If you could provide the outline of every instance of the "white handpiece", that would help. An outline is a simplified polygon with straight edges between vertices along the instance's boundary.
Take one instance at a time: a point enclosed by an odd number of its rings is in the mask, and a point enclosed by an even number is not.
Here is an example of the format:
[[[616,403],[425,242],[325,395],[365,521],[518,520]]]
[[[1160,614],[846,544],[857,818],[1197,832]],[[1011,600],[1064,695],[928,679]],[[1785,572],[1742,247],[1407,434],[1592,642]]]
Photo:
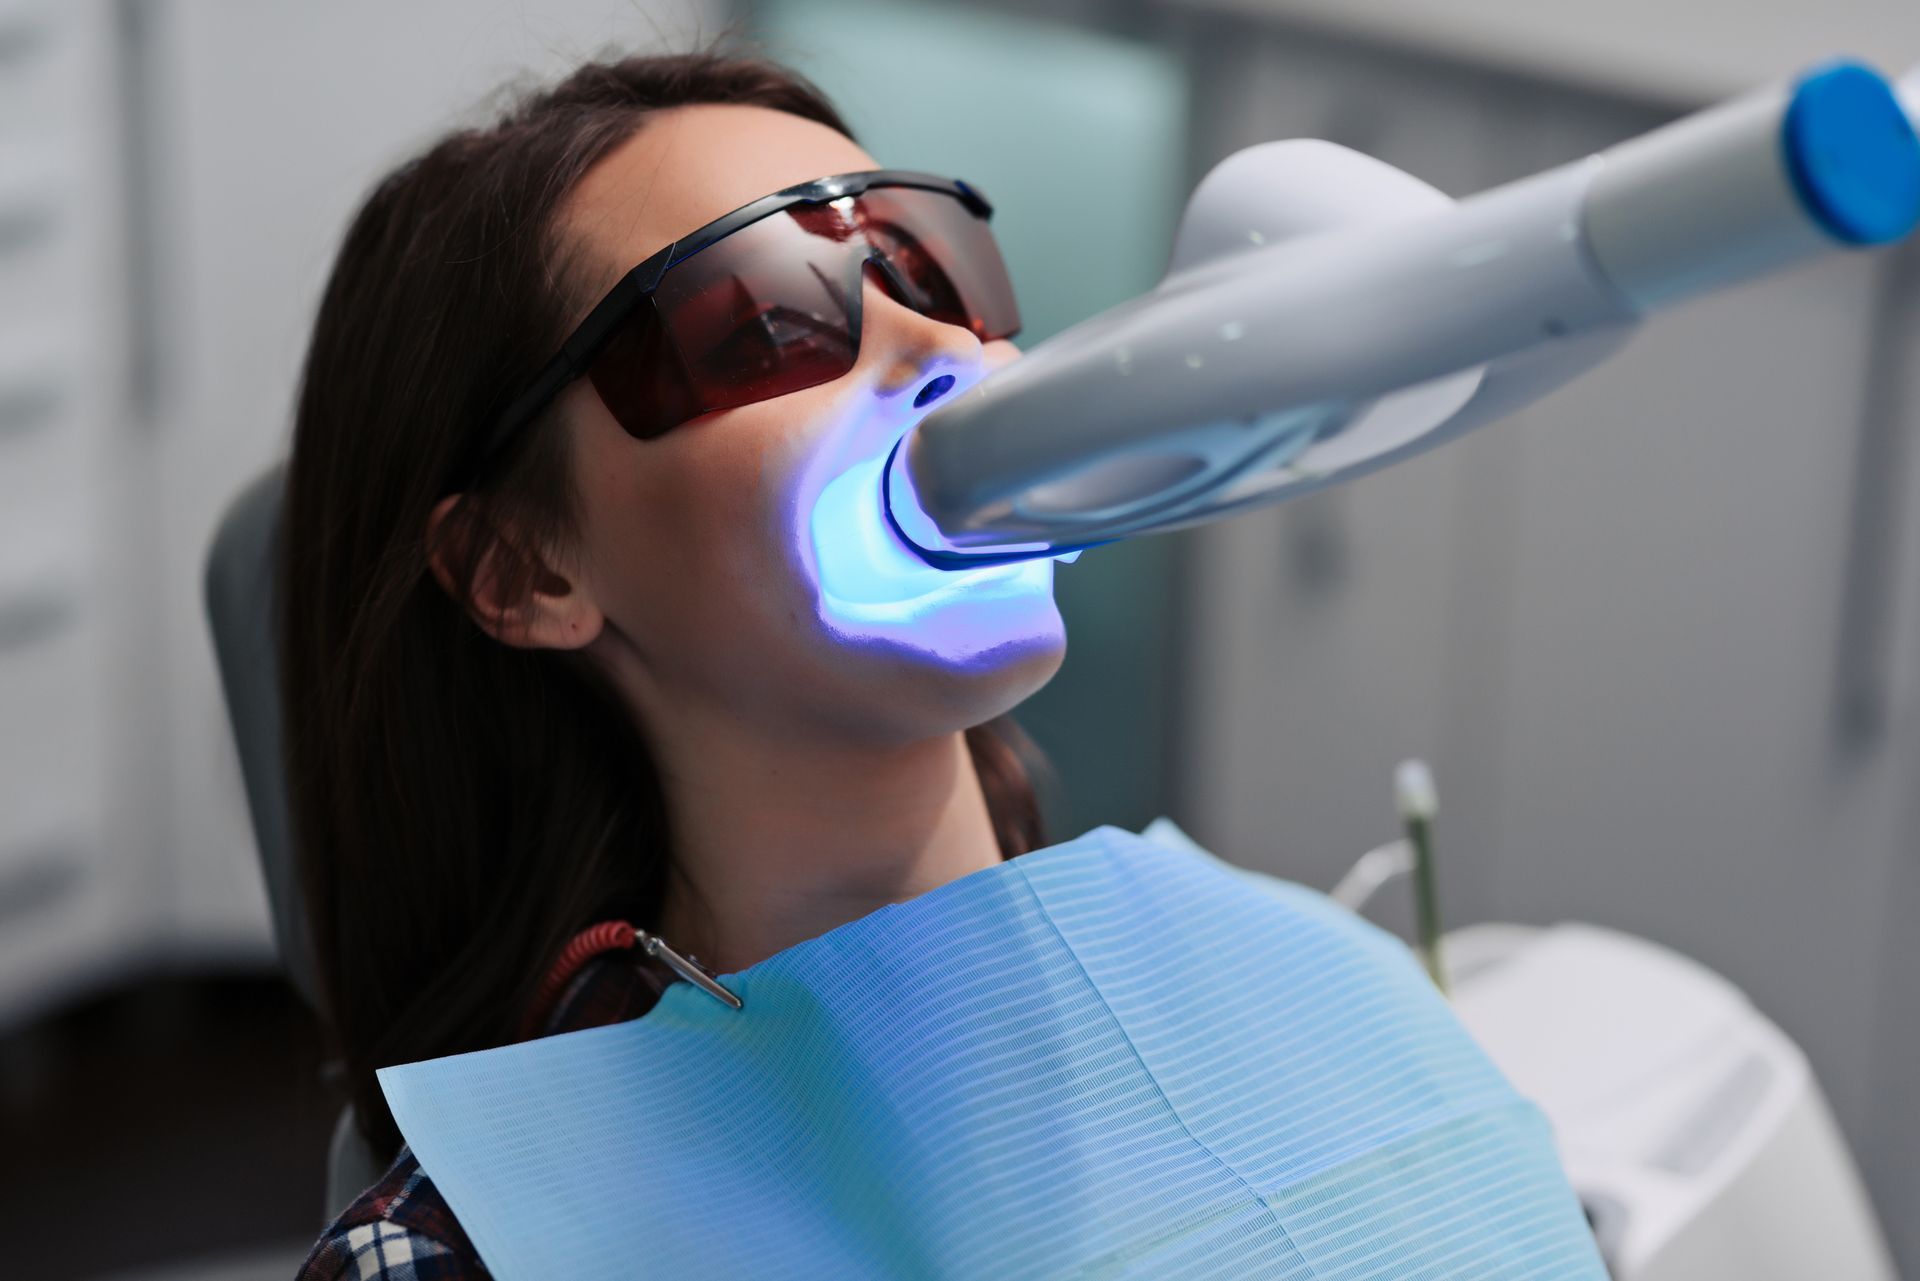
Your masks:
[[[1543,396],[1614,352],[1649,311],[1820,255],[1900,239],[1920,220],[1920,70],[1904,82],[1905,107],[1885,78],[1856,63],[1832,63],[1791,84],[1737,99],[1585,159],[1457,202],[1388,165],[1323,141],[1265,143],[1227,157],[1192,193],[1164,280],[1151,292],[1063,332],[929,416],[901,442],[883,473],[884,502],[895,531],[929,563],[955,568],[1033,556],[1201,522],[1349,479],[1440,443]]]

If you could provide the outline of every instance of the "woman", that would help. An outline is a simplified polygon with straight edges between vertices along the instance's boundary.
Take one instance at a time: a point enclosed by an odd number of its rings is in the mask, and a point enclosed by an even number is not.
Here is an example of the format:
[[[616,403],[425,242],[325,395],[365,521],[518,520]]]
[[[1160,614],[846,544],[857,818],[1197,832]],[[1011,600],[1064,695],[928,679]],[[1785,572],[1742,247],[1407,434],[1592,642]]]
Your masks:
[[[751,1143],[743,1161],[817,1226],[885,1221],[910,1275],[966,1273],[924,1214],[935,1182],[964,1207],[1007,1194],[1050,1259],[1097,1272],[1235,1257],[1279,1276],[1600,1276],[1599,1264],[1538,1112],[1511,1092],[1395,943],[1299,890],[1270,904],[1223,865],[1098,858],[1101,833],[1002,867],[1044,843],[1009,710],[1053,675],[1065,649],[1046,559],[953,574],[927,569],[888,538],[877,504],[876,465],[917,419],[1013,357],[1017,316],[980,195],[959,181],[878,169],[814,88],[772,65],[703,54],[592,64],[489,127],[453,135],[384,181],[352,224],[321,308],[299,404],[284,526],[284,691],[295,828],[325,1009],[365,1137],[393,1165],[327,1229],[304,1266],[306,1279],[483,1277],[487,1271],[444,1197],[401,1143],[373,1070],[619,1021],[624,1028],[478,1056],[496,1065],[631,1034],[661,1045],[670,1025],[639,1018],[680,978],[728,1002],[716,977],[794,960],[965,878],[988,894],[1049,884],[1062,910],[1022,937],[976,931],[973,978],[955,979],[953,942],[985,918],[968,910],[931,932],[904,932],[885,958],[926,972],[867,1006],[883,1052],[910,1025],[912,1108],[874,1112],[873,1074],[836,1074],[794,1110],[786,1070],[749,1074],[809,1149],[823,1117],[875,1113],[881,1138],[854,1162],[864,1190],[839,1199]],[[584,1163],[538,1094],[503,1124],[499,1094],[485,1096],[483,1144],[529,1134],[564,1165],[513,1185],[503,1208],[580,1207],[575,1180],[636,1165]],[[753,1128],[710,1101],[639,1114],[694,1143],[668,1180]],[[858,1033],[772,1019],[738,1025],[830,1070]],[[954,1023],[923,1016],[961,1006],[997,1059],[971,1076]],[[702,1216],[672,1211],[639,1249],[679,1228],[702,1263],[714,1258]],[[747,1213],[778,1255],[796,1244],[750,1188]],[[1126,889],[1076,900],[1086,867],[1122,870]],[[945,1163],[951,1139],[966,1155],[921,1181],[884,1154]],[[716,1071],[667,1074],[695,1086],[748,1068],[727,1054]],[[1248,1015],[1206,988],[1219,964]],[[1122,922],[1105,962],[1079,945]],[[824,1007],[827,983],[798,989],[803,1010]],[[869,974],[829,977],[865,1002]],[[991,1222],[954,1249],[997,1246]]]
[[[635,263],[756,198],[820,177],[878,169],[816,88],[771,64],[700,54],[591,64],[487,127],[454,134],[386,178],[353,221],[321,304],[298,405],[284,528],[283,689],[296,837],[327,1017],[364,1137],[394,1166],[325,1232],[303,1278],[485,1276],[458,1223],[402,1147],[372,1069],[640,1015],[675,974],[629,950],[599,955],[543,1004],[541,984],[572,935],[604,919],[632,921],[716,973],[733,972],[838,925],[1044,843],[1017,729],[1002,715],[1051,678],[1065,652],[1048,562],[957,576],[861,555],[858,539],[828,541],[852,590],[827,590],[808,523],[827,484],[884,452],[918,418],[1014,356],[1009,316],[969,316],[904,243],[862,270],[857,356],[825,331],[775,333],[757,304],[709,315],[686,267],[680,326],[715,344],[710,363],[775,375],[772,382],[713,390],[575,377],[483,462],[473,455],[583,317]],[[664,422],[608,400],[693,396]],[[967,263],[970,290],[992,289],[998,258]],[[603,363],[641,369],[647,353],[618,350]]]

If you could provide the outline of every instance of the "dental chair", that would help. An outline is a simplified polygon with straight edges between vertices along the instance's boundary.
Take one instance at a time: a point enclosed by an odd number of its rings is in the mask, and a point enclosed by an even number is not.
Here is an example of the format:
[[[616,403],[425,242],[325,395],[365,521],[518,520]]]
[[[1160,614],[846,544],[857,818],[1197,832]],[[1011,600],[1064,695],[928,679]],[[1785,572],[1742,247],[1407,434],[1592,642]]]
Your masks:
[[[318,1009],[313,961],[309,951],[289,829],[278,695],[274,613],[277,538],[284,486],[285,464],[277,463],[248,484],[229,505],[219,523],[206,560],[204,586],[206,609],[243,777],[251,821],[268,894],[278,951],[290,982],[311,1007]],[[349,1106],[336,1122],[329,1145],[326,1178],[326,1217],[330,1219],[379,1176],[385,1167],[359,1135]]]

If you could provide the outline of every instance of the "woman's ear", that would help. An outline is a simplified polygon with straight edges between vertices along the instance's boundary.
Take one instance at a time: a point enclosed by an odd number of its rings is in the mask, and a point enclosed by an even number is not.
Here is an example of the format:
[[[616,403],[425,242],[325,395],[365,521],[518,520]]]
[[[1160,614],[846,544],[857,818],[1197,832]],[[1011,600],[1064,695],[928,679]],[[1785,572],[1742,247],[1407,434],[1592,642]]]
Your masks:
[[[604,624],[604,616],[589,595],[485,520],[460,509],[461,494],[442,497],[429,514],[426,532],[428,559],[434,576],[452,600],[461,605],[484,631],[504,644],[520,648],[577,649],[596,639]],[[463,578],[469,587],[463,595]]]

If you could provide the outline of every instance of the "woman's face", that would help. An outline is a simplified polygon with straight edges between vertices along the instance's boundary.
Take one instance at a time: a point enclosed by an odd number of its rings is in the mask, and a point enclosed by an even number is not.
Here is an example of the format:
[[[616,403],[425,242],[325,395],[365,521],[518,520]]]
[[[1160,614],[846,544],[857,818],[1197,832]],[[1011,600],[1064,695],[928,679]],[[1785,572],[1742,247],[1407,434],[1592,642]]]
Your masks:
[[[927,568],[883,529],[876,489],[878,464],[913,423],[1019,353],[1006,340],[982,344],[969,330],[917,314],[879,287],[869,270],[857,364],[832,383],[694,419],[648,441],[626,435],[584,378],[569,388],[565,402],[581,509],[581,541],[570,558],[571,579],[604,620],[591,646],[655,730],[687,715],[721,713],[794,738],[828,729],[877,743],[909,741],[978,724],[1018,704],[1056,672],[1066,645],[1048,559],[957,573]],[[588,174],[563,208],[559,228],[589,285],[583,311],[626,271],[669,242],[762,195],[825,175],[881,167],[854,142],[818,123],[756,106],[713,105],[662,112]],[[916,407],[921,391],[945,376],[952,389]]]

